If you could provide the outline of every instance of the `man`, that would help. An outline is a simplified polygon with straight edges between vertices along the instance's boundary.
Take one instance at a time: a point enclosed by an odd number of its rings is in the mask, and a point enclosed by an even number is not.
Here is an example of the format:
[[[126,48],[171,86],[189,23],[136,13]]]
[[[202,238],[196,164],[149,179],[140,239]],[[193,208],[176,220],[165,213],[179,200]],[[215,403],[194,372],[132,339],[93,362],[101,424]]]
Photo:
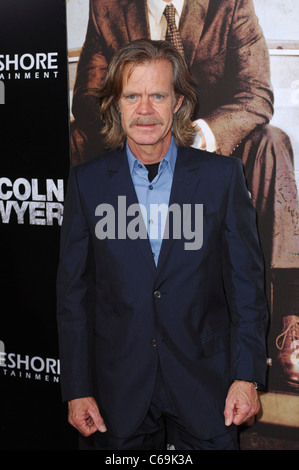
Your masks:
[[[267,310],[263,287],[262,259],[255,226],[255,213],[246,188],[240,159],[227,158],[190,148],[194,130],[190,120],[195,101],[190,78],[184,59],[173,46],[163,41],[138,40],[121,48],[111,60],[106,80],[99,94],[106,138],[112,152],[72,168],[67,193],[61,243],[61,257],[58,275],[58,318],[63,399],[69,401],[69,420],[85,437],[94,434],[96,449],[163,449],[163,418],[172,427],[172,442],[176,449],[237,449],[236,427],[258,411],[259,403],[255,383],[265,384],[265,332],[267,321]],[[157,203],[169,207],[168,215],[161,211],[159,220],[151,210]],[[190,234],[195,238],[202,233],[202,241],[192,246]],[[134,218],[136,211],[143,216]],[[150,230],[157,223],[157,231]]]

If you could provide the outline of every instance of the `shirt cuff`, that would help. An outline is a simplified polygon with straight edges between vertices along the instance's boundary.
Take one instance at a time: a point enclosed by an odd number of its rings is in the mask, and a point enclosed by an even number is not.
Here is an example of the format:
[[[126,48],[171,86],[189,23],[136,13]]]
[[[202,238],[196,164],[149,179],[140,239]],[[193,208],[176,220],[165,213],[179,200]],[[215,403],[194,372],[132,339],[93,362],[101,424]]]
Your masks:
[[[206,145],[205,150],[209,151],[210,152],[215,152],[216,150],[216,141],[212,131],[209,126],[204,120],[200,119],[195,121],[198,126],[200,127],[201,131],[204,136],[206,141]],[[192,145],[193,148],[197,148],[198,149],[202,148],[202,137],[200,133],[198,132],[196,136]]]

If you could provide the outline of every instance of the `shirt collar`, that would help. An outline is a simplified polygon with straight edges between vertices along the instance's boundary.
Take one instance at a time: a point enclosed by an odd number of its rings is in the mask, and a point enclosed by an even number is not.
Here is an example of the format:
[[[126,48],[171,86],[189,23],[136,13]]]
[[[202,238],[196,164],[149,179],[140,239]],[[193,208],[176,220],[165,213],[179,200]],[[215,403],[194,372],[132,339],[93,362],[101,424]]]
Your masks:
[[[170,145],[167,151],[167,152],[161,161],[159,167],[159,171],[166,165],[168,164],[171,172],[173,176],[176,161],[177,153],[177,146],[174,140],[174,137],[172,136]],[[126,145],[126,149],[128,161],[131,176],[136,166],[140,163],[139,161],[134,155],[130,149],[130,148],[127,141]]]
[[[162,15],[167,3],[162,0],[147,0],[148,7],[151,13],[157,24],[159,24],[161,20]],[[184,4],[184,0],[173,0],[169,3],[172,3],[176,9],[179,16],[180,18]]]

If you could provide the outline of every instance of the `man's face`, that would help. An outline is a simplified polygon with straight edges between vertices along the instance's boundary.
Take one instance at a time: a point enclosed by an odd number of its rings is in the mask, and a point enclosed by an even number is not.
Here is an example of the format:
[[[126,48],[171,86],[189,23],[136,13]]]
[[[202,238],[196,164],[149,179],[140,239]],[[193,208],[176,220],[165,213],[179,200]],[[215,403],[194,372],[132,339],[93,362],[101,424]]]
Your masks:
[[[176,100],[172,82],[172,66],[168,61],[161,60],[138,66],[131,70],[130,64],[124,69],[123,86],[121,97],[119,101],[119,107],[121,114],[121,120],[123,129],[128,138],[128,142],[133,153],[137,157],[140,150],[144,150],[144,146],[149,146],[151,150],[168,148],[171,138],[171,130],[173,119],[173,115],[180,107],[183,97]]]

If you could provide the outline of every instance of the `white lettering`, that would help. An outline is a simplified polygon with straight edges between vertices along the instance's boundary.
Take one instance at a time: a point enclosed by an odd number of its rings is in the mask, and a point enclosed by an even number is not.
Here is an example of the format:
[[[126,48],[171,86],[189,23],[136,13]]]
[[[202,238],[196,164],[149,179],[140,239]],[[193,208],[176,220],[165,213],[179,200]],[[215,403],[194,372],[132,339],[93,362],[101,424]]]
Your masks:
[[[53,179],[47,179],[43,184],[43,188],[40,188],[41,182],[35,178],[28,180],[24,178],[17,178],[14,182],[4,176],[0,180],[0,217],[3,223],[9,223],[13,217],[17,219],[17,224],[24,224],[27,220],[30,225],[47,225],[51,226],[55,223],[61,226],[63,217],[64,185],[64,179],[58,179],[55,183]],[[9,200],[13,198],[17,200]]]
[[[0,54],[0,71],[12,71],[24,70],[26,71],[34,69],[39,70],[41,69],[46,70],[52,70],[58,68],[58,52],[49,52],[47,53],[39,53],[33,54],[29,53],[25,53],[21,55],[15,54],[11,55],[7,54],[6,55]]]

